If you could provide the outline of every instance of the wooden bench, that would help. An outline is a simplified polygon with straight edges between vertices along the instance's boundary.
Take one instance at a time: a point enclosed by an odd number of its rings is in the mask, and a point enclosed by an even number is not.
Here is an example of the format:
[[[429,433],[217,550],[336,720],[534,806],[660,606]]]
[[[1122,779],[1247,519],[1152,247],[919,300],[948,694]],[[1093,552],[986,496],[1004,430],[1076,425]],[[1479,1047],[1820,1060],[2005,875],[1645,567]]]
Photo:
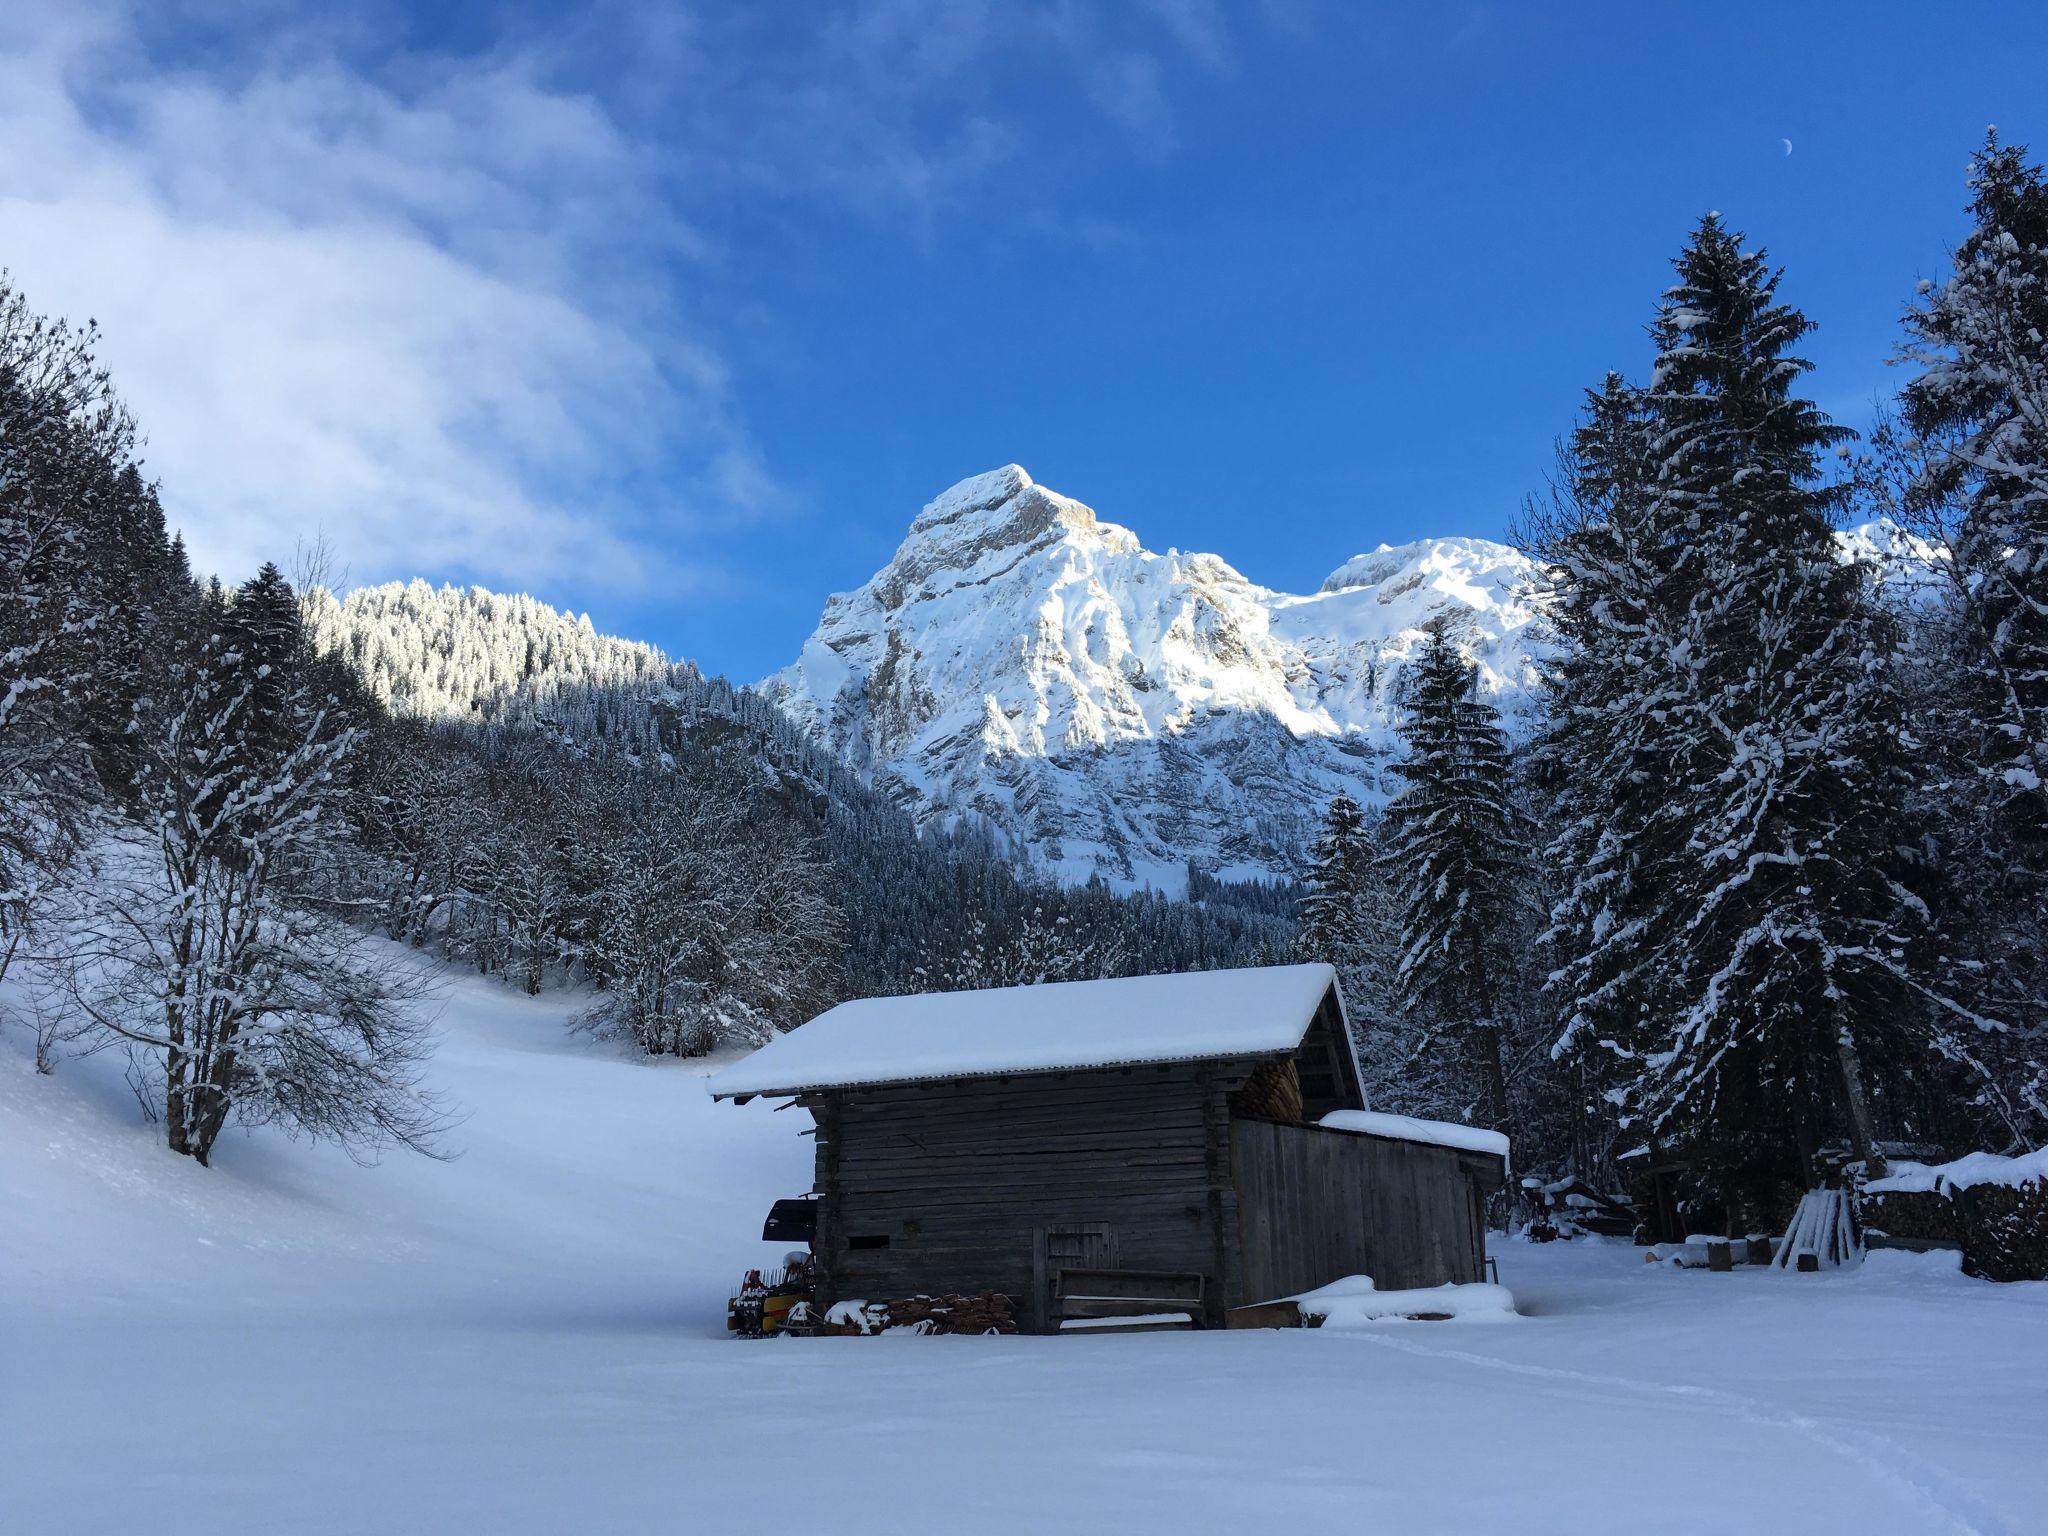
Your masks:
[[[1073,1331],[1125,1332],[1194,1327],[1203,1310],[1204,1277],[1198,1273],[1081,1268],[1061,1268],[1055,1276],[1053,1302],[1055,1326],[1063,1328],[1070,1320],[1090,1325]]]

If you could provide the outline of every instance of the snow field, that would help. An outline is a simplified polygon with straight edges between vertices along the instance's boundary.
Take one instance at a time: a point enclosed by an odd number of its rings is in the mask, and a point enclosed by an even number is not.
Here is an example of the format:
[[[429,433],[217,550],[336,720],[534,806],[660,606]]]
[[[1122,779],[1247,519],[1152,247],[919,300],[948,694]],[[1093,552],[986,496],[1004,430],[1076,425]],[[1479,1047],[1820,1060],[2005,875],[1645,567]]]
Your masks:
[[[801,1112],[709,1102],[702,1064],[646,1063],[564,1033],[575,999],[527,999],[468,975],[448,974],[435,1081],[467,1113],[444,1164],[407,1156],[360,1168],[332,1149],[230,1133],[208,1171],[162,1152],[107,1056],[34,1076],[20,1032],[0,1035],[0,1522],[7,1532],[724,1532],[795,1522],[813,1532],[1185,1532],[1305,1528],[1406,1533],[1723,1532],[1734,1509],[1774,1532],[2021,1535],[2045,1528],[2048,1285],[1994,1286],[1957,1275],[1953,1256],[1876,1253],[1859,1272],[1813,1276],[1690,1273],[1649,1265],[1626,1243],[1502,1244],[1499,1265],[1523,1318],[1484,1330],[1411,1321],[1329,1330],[1025,1338],[725,1339],[723,1300],[744,1269],[780,1259],[757,1235],[768,1201],[807,1187],[811,1146]]]

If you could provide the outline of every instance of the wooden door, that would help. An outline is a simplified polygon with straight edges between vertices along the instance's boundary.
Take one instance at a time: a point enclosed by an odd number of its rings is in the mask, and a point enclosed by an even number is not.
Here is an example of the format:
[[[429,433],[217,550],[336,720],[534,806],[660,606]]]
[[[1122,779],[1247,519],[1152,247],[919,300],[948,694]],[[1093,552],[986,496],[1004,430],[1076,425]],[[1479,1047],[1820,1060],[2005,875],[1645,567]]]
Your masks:
[[[1064,1268],[1108,1269],[1117,1267],[1115,1233],[1107,1223],[1071,1221],[1037,1228],[1034,1239],[1033,1262],[1033,1292],[1030,1309],[1030,1326],[1040,1332],[1056,1332],[1059,1319],[1052,1295],[1058,1274]]]

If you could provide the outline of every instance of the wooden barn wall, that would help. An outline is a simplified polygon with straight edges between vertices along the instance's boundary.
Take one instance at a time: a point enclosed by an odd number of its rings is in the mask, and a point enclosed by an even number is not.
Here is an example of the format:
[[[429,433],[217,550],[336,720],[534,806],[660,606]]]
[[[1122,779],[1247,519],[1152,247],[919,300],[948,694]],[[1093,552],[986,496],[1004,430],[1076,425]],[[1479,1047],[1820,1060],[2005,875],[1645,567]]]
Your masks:
[[[900,1086],[821,1096],[811,1105],[818,1121],[817,1188],[825,1203],[818,1247],[825,1269],[822,1288],[829,1299],[993,1290],[1029,1299],[1034,1289],[1034,1242],[1039,1228],[1106,1224],[1118,1267],[1203,1273],[1216,1310],[1237,1291],[1237,1215],[1231,1181],[1226,1095],[1250,1069],[1208,1065],[1176,1065]]]
[[[1453,1149],[1300,1126],[1241,1120],[1232,1125],[1232,1151],[1241,1233],[1245,1300],[1282,1298],[1352,1274],[1369,1274],[1383,1290],[1483,1279],[1483,1209],[1470,1157]]]

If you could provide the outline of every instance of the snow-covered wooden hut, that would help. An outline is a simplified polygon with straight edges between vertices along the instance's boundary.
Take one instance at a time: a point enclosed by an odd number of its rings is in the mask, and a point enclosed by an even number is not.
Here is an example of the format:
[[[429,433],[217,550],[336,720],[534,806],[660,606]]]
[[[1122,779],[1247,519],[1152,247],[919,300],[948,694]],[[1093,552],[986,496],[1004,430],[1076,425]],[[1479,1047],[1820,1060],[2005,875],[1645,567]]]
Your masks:
[[[1490,1131],[1369,1113],[1333,968],[1306,964],[850,1001],[839,1005],[712,1077],[709,1088],[720,1100],[778,1096],[800,1103],[815,1119],[819,1301],[992,1291],[1010,1294],[1035,1327],[1057,1324],[1061,1271],[1128,1271],[1134,1293],[1171,1284],[1211,1326],[1231,1307],[1294,1294],[1348,1275],[1369,1274],[1383,1290],[1482,1279],[1484,1197],[1505,1179],[1506,1139]]]

